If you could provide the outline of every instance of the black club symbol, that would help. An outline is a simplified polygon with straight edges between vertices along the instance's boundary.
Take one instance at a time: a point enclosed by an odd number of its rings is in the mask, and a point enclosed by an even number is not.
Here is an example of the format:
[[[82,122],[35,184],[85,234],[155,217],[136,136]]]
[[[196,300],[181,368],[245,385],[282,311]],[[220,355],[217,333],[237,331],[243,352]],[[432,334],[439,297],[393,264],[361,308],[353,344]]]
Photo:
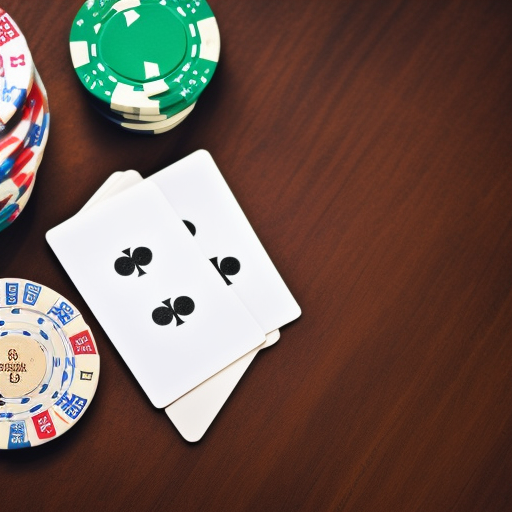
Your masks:
[[[183,220],[183,221],[185,225],[193,236],[195,236],[197,231],[195,225],[191,222],[187,220]]]
[[[241,266],[240,261],[233,257],[227,257],[222,260],[219,265],[217,257],[209,259],[221,275],[228,286],[234,284],[226,276],[233,276],[239,273]]]
[[[137,267],[139,277],[147,273],[140,267],[147,266],[152,260],[152,254],[151,250],[145,247],[140,247],[135,249],[132,254],[130,248],[122,251],[126,256],[121,257],[116,260],[114,266],[117,273],[122,276],[131,276]]]
[[[175,317],[176,319],[176,326],[179,326],[186,322],[181,319],[179,315],[184,316],[188,316],[194,311],[195,307],[194,301],[190,298],[186,296],[179,296],[174,302],[172,306],[170,298],[162,302],[164,306],[155,309],[152,314],[153,321],[158,325],[162,326],[166,326],[170,324]]]

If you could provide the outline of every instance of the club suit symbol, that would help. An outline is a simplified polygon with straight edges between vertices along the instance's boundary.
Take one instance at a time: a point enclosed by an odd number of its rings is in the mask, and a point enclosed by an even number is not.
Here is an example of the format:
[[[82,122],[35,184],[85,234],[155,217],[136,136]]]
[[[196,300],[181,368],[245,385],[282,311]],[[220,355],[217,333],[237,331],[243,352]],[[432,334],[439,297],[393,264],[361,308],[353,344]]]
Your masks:
[[[241,264],[239,260],[234,257],[230,256],[221,260],[220,265],[217,257],[211,258],[210,260],[217,270],[228,286],[233,284],[228,278],[227,276],[233,276],[239,273],[241,268]],[[194,238],[197,232],[196,226],[188,220],[182,219],[185,225]]]
[[[220,264],[218,263],[218,259],[219,258],[216,257],[209,259],[218,271],[228,286],[233,284],[228,278],[227,276],[233,276],[239,273],[241,268],[241,265],[239,260],[233,257],[227,257],[221,260]]]
[[[141,268],[150,264],[153,256],[151,250],[145,247],[138,247],[132,253],[130,248],[129,248],[121,252],[127,256],[119,257],[115,262],[114,268],[117,273],[122,276],[131,276],[137,268],[139,277],[147,273]]]
[[[171,298],[163,301],[164,306],[155,309],[152,314],[153,321],[158,325],[165,326],[169,325],[176,318],[176,326],[179,326],[185,323],[180,316],[187,316],[193,313],[195,308],[195,304],[193,300],[186,296],[179,296],[171,306]]]
[[[183,220],[184,223],[187,228],[192,235],[193,236],[195,236],[197,231],[195,225],[191,222],[187,220]]]

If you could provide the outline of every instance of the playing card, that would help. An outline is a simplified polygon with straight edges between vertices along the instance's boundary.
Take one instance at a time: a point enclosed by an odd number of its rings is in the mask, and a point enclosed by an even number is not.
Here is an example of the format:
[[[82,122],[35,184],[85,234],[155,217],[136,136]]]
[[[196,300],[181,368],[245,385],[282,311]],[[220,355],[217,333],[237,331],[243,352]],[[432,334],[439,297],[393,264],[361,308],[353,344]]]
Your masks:
[[[134,170],[128,170],[123,172],[119,171],[115,172],[107,178],[107,179],[103,184],[85,204],[80,211],[83,212],[90,208],[104,199],[111,197],[121,192],[142,181],[142,178],[138,172]]]
[[[87,209],[94,204],[95,204],[101,200],[107,191],[112,189],[113,185],[125,174],[121,171],[118,171],[111,174],[103,184],[94,194],[89,200],[82,208],[83,211]]]
[[[70,219],[47,233],[47,240],[89,306],[152,402],[157,407],[164,407],[264,342],[265,336],[258,324],[236,296],[224,284],[196,244],[185,226],[155,185],[146,181],[123,191]]]
[[[205,255],[215,267],[225,282],[239,297],[258,322],[265,333],[270,333],[297,318],[301,313],[300,308],[276,269],[237,202],[210,154],[204,150],[200,150],[147,178],[155,182],[164,194],[174,210],[186,225]],[[126,171],[125,176],[116,178],[119,185],[123,189],[143,180],[136,171]],[[108,179],[91,200],[101,191],[109,189]],[[116,193],[115,188],[110,188],[109,195]]]
[[[189,215],[196,222],[183,218],[198,242],[203,240],[203,247],[214,247],[220,230],[220,238],[226,238],[225,232],[232,232],[241,246],[248,243],[245,238],[241,240],[236,225],[248,223],[209,154],[204,151],[200,151],[165,169],[153,177],[156,182],[156,177],[164,173],[168,175],[166,180],[159,179],[160,187],[170,190],[174,197],[183,196],[183,189],[175,185],[181,173],[188,172],[190,179],[194,182],[188,190],[189,194],[184,201],[190,206],[186,211],[191,211],[190,200],[202,207]],[[259,350],[276,342],[279,338],[279,331],[268,334],[266,343],[247,354],[167,407],[166,412],[185,439],[195,442],[202,437]],[[99,190],[104,190],[103,198],[117,192],[116,187],[121,189],[142,181],[142,177],[131,170],[117,180],[116,186],[106,184]],[[206,186],[211,193],[220,191],[222,198],[218,201],[227,207],[227,214],[219,208],[219,204],[211,200],[206,202],[194,199]],[[249,248],[256,246],[256,252],[263,252],[264,269],[270,264],[277,273],[253,231],[249,226],[250,233],[248,242]],[[202,218],[211,219],[213,215],[214,219],[211,223],[214,230],[210,238],[197,236],[198,232],[197,226]],[[209,181],[213,181],[213,187],[201,176],[190,176],[192,167],[195,171],[210,172]],[[278,285],[286,286],[278,275]],[[217,260],[216,268],[220,273],[222,269]],[[205,204],[208,204],[209,211],[204,212]],[[230,277],[224,274],[223,278],[226,282]],[[295,302],[288,297],[288,305]],[[272,296],[272,286],[269,290],[269,296]],[[272,279],[272,273],[266,272]],[[197,185],[203,182],[203,187]],[[249,281],[254,287],[254,281]],[[231,215],[235,217],[233,223]],[[93,203],[93,197],[89,203]],[[267,296],[265,302],[269,301]],[[281,321],[287,323],[286,319]],[[292,318],[292,314],[287,317]]]
[[[266,334],[276,330],[300,316],[301,310],[259,240],[208,151],[199,150],[185,158],[147,178],[157,184],[181,219],[186,223],[202,251],[215,267],[228,287],[235,292]]]
[[[229,397],[251,363],[259,351],[276,343],[280,337],[280,332],[277,330],[267,335],[266,342],[261,346],[256,348],[168,406],[165,410],[169,418],[183,437],[190,442],[195,442],[201,439]]]
[[[195,442],[201,439],[233,391],[239,381],[257,354],[260,349],[266,348],[276,343],[280,336],[279,329],[267,334],[265,343],[242,357],[174,402],[165,409],[168,416],[182,436],[190,442]],[[80,211],[85,211],[101,201],[108,198],[133,185],[142,181],[140,174],[135,171],[127,171],[123,173],[115,173],[115,179],[109,178],[91,198]]]

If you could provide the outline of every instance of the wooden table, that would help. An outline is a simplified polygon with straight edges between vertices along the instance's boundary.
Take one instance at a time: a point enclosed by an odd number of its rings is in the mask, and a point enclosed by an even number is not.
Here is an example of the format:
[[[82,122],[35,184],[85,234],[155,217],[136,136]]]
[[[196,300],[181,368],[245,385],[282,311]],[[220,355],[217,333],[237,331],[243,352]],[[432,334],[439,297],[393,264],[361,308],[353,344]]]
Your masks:
[[[96,336],[102,360],[102,373],[96,397],[81,421],[61,438],[36,449],[0,453],[1,510],[322,511],[509,511],[512,505],[512,2],[504,0],[280,0],[211,0],[222,34],[221,62],[215,76],[191,116],[174,131],[150,138],[123,132],[99,116],[88,103],[73,70],[68,49],[70,25],[82,1],[3,1],[2,5],[22,27],[48,92],[51,110],[50,138],[29,206],[13,226],[0,234],[0,276],[32,279],[58,291],[79,306]],[[152,407],[44,240],[45,232],[75,213],[114,170],[137,169],[146,177],[201,147],[210,150],[255,229],[303,309],[303,317],[283,330],[280,343],[259,355],[202,441],[192,445],[183,440],[163,413]]]

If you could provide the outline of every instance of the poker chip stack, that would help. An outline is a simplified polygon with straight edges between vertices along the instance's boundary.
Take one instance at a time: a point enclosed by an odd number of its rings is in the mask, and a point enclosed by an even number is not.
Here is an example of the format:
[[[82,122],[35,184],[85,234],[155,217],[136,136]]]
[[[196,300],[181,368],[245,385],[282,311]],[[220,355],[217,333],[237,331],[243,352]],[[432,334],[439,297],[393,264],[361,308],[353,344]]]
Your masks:
[[[93,106],[104,116],[124,129],[141,134],[156,134],[166,132],[181,123],[192,111],[199,97],[212,78],[219,58],[220,48],[220,36],[216,20],[206,0],[87,0],[79,10],[73,22],[70,37],[70,49],[73,65],[81,83],[89,93]]]
[[[19,28],[10,16],[0,8],[0,159],[0,231],[9,226],[19,215],[27,204],[33,189],[38,168],[42,159],[48,136],[49,118],[48,100],[46,91],[34,65],[26,40]]]

